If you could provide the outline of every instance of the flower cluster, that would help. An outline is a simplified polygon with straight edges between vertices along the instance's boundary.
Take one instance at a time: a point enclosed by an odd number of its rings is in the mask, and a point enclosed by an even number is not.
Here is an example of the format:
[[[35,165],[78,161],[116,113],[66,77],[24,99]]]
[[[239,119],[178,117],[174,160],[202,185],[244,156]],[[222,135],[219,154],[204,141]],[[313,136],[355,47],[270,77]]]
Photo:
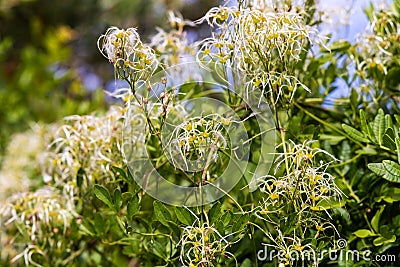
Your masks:
[[[84,170],[84,175],[87,185],[97,182],[101,182],[114,176],[110,166],[121,166],[123,159],[121,153],[121,136],[123,125],[123,108],[115,106],[109,110],[105,116],[96,116],[92,115],[80,116],[70,116],[65,119],[66,124],[61,126],[54,134],[54,140],[49,146],[48,151],[42,163],[42,169],[48,183],[54,182],[56,186],[61,184],[68,183],[76,184],[76,178],[80,170]]]
[[[275,176],[267,175],[259,179],[259,187],[261,192],[265,193],[265,198],[256,209],[255,213],[257,217],[273,225],[277,234],[265,233],[275,244],[279,250],[281,250],[286,239],[277,239],[275,235],[282,236],[282,233],[288,233],[276,219],[277,216],[284,220],[293,220],[292,238],[305,241],[308,238],[316,238],[319,236],[324,236],[324,232],[328,229],[332,230],[337,234],[335,226],[328,220],[324,219],[324,214],[330,217],[328,210],[333,206],[335,201],[339,203],[342,198],[343,194],[335,183],[333,176],[326,172],[327,168],[332,162],[337,161],[334,157],[327,152],[321,149],[311,147],[312,142],[308,141],[302,144],[296,144],[293,142],[287,143],[287,151],[279,155],[276,160]],[[285,172],[283,175],[276,175],[282,166]]]
[[[181,263],[188,267],[201,266],[220,266],[216,264],[226,257],[233,257],[235,256],[226,250],[230,243],[227,239],[227,237],[223,237],[218,231],[218,230],[206,223],[201,224],[199,220],[196,220],[193,226],[188,226],[183,229],[183,233],[180,241],[181,245],[180,259]]]
[[[48,253],[41,250],[44,246],[50,246],[53,251],[64,251],[66,244],[64,242],[68,240],[62,237],[68,235],[70,226],[72,219],[76,217],[74,201],[74,197],[71,190],[66,187],[63,194],[50,187],[46,187],[35,192],[23,193],[17,194],[7,200],[7,201],[0,211],[1,218],[4,223],[6,231],[12,232],[17,231],[22,237],[22,242],[27,242],[29,243],[18,244],[21,238],[16,235],[15,239],[6,244],[7,251],[13,258],[10,262],[16,262],[19,258],[24,257],[26,266],[31,265],[35,265],[33,258],[33,254],[40,254],[43,256]],[[12,255],[18,253],[11,248],[17,249],[20,246],[25,249],[17,255]]]
[[[294,69],[302,54],[306,52],[307,46],[311,43],[321,41],[317,36],[317,31],[307,25],[304,17],[299,11],[271,11],[267,6],[251,2],[237,7],[214,7],[203,17],[197,23],[207,22],[214,30],[211,37],[204,40],[200,43],[201,47],[196,57],[201,61],[212,62],[218,61],[244,73],[249,78],[251,86],[261,89],[268,99],[275,103],[282,96],[290,96],[290,101],[298,87],[310,90],[295,77]]]
[[[133,84],[140,80],[145,80],[151,76],[156,70],[158,66],[158,61],[154,51],[152,50],[150,46],[143,44],[135,28],[119,29],[116,27],[110,27],[98,40],[98,47],[101,53],[114,65],[118,79],[126,80]]]
[[[225,126],[229,125],[230,121],[229,119],[225,118],[218,114],[209,114],[204,116],[194,117],[189,120],[183,122],[175,128],[171,136],[170,143],[175,146],[184,160],[188,159],[210,161],[216,161],[218,157],[218,151],[222,149],[226,149],[228,145],[225,135],[224,125]]]
[[[193,22],[183,19],[182,16],[176,16],[171,10],[169,13],[169,22],[172,29],[168,32],[161,28],[157,28],[157,34],[153,36],[149,45],[154,48],[157,53],[159,53],[159,61],[166,67],[173,66],[178,64],[182,62],[184,58],[192,56],[195,52],[194,46],[189,44],[184,29],[185,26],[196,26]]]

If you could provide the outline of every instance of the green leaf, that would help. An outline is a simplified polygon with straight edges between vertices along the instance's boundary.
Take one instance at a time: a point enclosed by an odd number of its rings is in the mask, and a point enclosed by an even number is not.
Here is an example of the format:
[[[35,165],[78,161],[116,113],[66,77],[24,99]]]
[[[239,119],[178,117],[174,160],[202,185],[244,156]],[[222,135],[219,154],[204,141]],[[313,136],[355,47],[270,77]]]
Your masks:
[[[396,114],[394,114],[394,115],[396,122],[397,126],[400,126],[400,115]]]
[[[384,113],[382,109],[379,109],[378,113],[374,120],[373,124],[373,128],[374,134],[379,145],[382,145],[384,133],[385,133],[385,120]]]
[[[395,187],[388,185],[384,185],[386,186],[383,186],[378,194],[374,199],[375,202],[379,202],[383,200],[384,201],[388,203],[392,203],[398,201],[400,201],[400,188]]]
[[[395,229],[392,229],[394,228],[388,225],[382,225],[379,230],[380,235],[388,239],[391,239],[395,231]]]
[[[175,207],[175,213],[177,217],[178,220],[185,225],[189,226],[192,225],[194,220],[193,219],[192,215],[189,211],[184,208],[179,207]]]
[[[212,224],[216,222],[220,217],[222,213],[221,208],[221,204],[222,203],[218,202],[213,205],[213,206],[210,210],[208,214],[208,217],[210,221],[210,224]]]
[[[364,110],[360,109],[360,114],[361,130],[367,138],[373,142],[376,142],[375,136],[373,132],[372,133],[372,129],[371,124],[373,123],[368,123],[368,121],[366,117],[365,118],[365,114]]]
[[[109,192],[104,186],[96,184],[94,187],[94,192],[95,196],[107,205],[108,207],[113,208],[113,205],[111,197]]]
[[[79,230],[83,233],[90,236],[95,236],[95,231],[93,227],[89,222],[90,221],[84,220],[83,220],[81,225],[79,225]]]
[[[383,138],[383,145],[388,148],[392,150],[396,150],[395,137],[394,139],[395,134],[392,128],[387,128],[385,134]]]
[[[374,148],[366,146],[364,147],[363,148],[356,151],[357,154],[370,155],[377,155],[377,151]]]
[[[400,163],[400,138],[395,138],[396,149],[397,151],[398,163]]]
[[[242,231],[246,226],[249,218],[248,217],[247,215],[241,215],[241,217],[235,222],[234,223],[232,227],[232,231],[233,233]]]
[[[356,110],[358,102],[358,93],[353,87],[350,94],[350,101],[352,108]]]
[[[98,213],[96,213],[94,217],[94,228],[96,232],[98,235],[102,235],[106,233],[108,231],[109,225],[109,221],[104,221],[104,218]]]
[[[342,127],[345,132],[349,135],[349,137],[356,141],[368,143],[369,141],[368,139],[364,137],[364,134],[357,130],[352,127],[345,124],[342,124]]]
[[[252,267],[253,266],[251,260],[247,258],[242,262],[243,263],[239,266],[242,267]]]
[[[129,202],[127,206],[127,214],[129,219],[133,219],[131,218],[140,210],[139,197],[136,195],[132,197],[132,198]]]
[[[156,240],[152,240],[152,242],[148,244],[151,249],[151,250],[154,254],[155,255],[162,259],[166,260],[168,258],[166,252],[166,247]]]
[[[396,236],[394,235],[393,234],[391,238],[389,238],[389,239],[382,236],[380,236],[375,239],[374,238],[373,244],[376,246],[380,246],[388,243],[392,243],[396,241]]]
[[[388,114],[386,114],[385,117],[385,129],[392,128],[393,130],[393,122],[391,116]]]
[[[114,206],[117,212],[118,211],[121,209],[122,205],[123,204],[121,191],[117,188],[114,191],[114,195],[113,193],[114,199]]]
[[[362,229],[358,230],[352,233],[356,236],[360,238],[364,238],[376,235],[377,234],[375,234],[371,231],[367,229]]]
[[[367,137],[371,140],[373,141],[374,139],[371,127],[370,127],[366,118],[364,110],[361,109],[360,112],[360,116],[361,130],[364,134]]]
[[[122,169],[116,166],[113,166],[111,167],[113,171],[116,176],[116,177],[120,178],[125,181],[125,182],[129,184],[133,184],[134,182],[134,181],[133,177],[128,174]],[[128,171],[129,173],[129,170]]]
[[[328,50],[324,48],[321,49],[321,52],[339,52],[348,50],[351,46],[351,43],[345,40],[339,40],[334,42],[329,46]]]
[[[158,201],[154,201],[153,203],[154,209],[154,213],[155,217],[159,222],[168,227],[168,221],[169,223],[172,219],[171,220],[171,215],[169,211],[162,203]]]
[[[78,188],[81,188],[82,185],[84,180],[85,170],[81,167],[80,167],[77,173],[77,184]]]
[[[231,212],[229,210],[227,211],[222,215],[221,220],[224,226],[226,227],[230,224],[232,215],[231,216]]]
[[[378,232],[379,230],[379,223],[381,215],[385,207],[385,205],[384,205],[382,206],[381,206],[380,210],[376,212],[376,213],[372,219],[371,221],[371,225],[375,232]]]
[[[327,200],[325,199],[318,202],[318,207],[317,205],[318,210],[325,210],[343,207],[346,203],[346,200],[344,199],[337,200],[333,199]]]
[[[319,138],[319,140],[326,140],[332,145],[336,145],[345,139],[347,138],[344,136],[331,135],[321,134]]]
[[[386,174],[387,172],[384,166],[383,167],[383,163],[370,163],[369,165],[368,163],[368,168],[372,171],[379,176],[382,176]]]

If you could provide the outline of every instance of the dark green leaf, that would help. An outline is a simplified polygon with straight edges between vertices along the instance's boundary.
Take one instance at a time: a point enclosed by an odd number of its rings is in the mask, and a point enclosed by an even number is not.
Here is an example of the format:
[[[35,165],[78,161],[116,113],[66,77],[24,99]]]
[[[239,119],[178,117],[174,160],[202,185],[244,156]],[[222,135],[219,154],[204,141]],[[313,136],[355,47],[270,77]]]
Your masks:
[[[393,161],[388,160],[384,160],[383,163],[383,164],[385,168],[391,176],[388,176],[388,178],[384,178],[389,180],[390,177],[390,181],[393,182],[400,183],[400,165],[397,163]]]
[[[396,150],[396,145],[394,139],[394,132],[392,128],[387,128],[385,134],[383,138],[383,145],[388,148],[392,150]]]
[[[128,218],[130,219],[140,210],[139,197],[136,195],[132,197],[132,198],[129,202],[127,206],[127,210]]]
[[[384,237],[388,239],[392,238],[393,234],[395,229],[392,228],[388,225],[382,225],[379,230],[379,233]]]
[[[360,229],[352,233],[356,236],[360,238],[364,238],[376,235],[374,233],[367,229]]]
[[[149,247],[151,248],[153,253],[157,256],[164,260],[167,259],[166,251],[166,247],[156,240],[153,240],[150,244],[149,242]]]
[[[126,176],[128,184],[134,184],[135,182],[135,180],[132,175],[132,172],[128,167],[127,172],[127,178]]]
[[[90,236],[95,236],[95,231],[93,227],[89,222],[90,221],[85,220],[84,219],[82,223],[79,227],[79,230],[83,233]]]
[[[232,231],[233,233],[242,231],[246,226],[248,221],[248,216],[246,215],[242,215],[239,219],[235,221],[232,227]]]
[[[121,192],[117,187],[114,191],[114,206],[117,212],[118,211],[121,209],[123,203],[122,198]]]
[[[168,222],[172,221],[171,220],[171,215],[168,209],[162,203],[158,201],[154,201],[153,203],[154,209],[154,213],[155,217],[159,222],[168,227]]]
[[[351,43],[345,40],[338,40],[331,44],[328,49],[323,48],[322,50],[321,48],[321,52],[339,52],[348,50],[352,45],[351,44]]]
[[[382,145],[384,133],[385,133],[385,120],[384,113],[382,109],[379,109],[378,113],[374,120],[373,125],[373,129],[374,135],[378,144],[381,145]]]
[[[184,208],[179,207],[175,207],[175,213],[176,215],[178,220],[185,225],[187,225],[188,226],[193,224],[194,220],[192,215],[189,211]]]
[[[223,224],[225,227],[229,225],[231,221],[231,217],[232,217],[231,213],[229,210],[227,211],[222,215],[221,220]]]
[[[383,245],[387,243],[392,243],[396,241],[396,236],[394,235],[389,239],[382,236],[380,236],[375,239],[374,239],[373,243],[375,246],[379,246]]]
[[[94,228],[97,234],[99,235],[103,235],[108,231],[110,223],[108,222],[110,221],[105,221],[103,217],[98,213],[96,213],[94,217]]]
[[[319,125],[318,124],[315,128],[314,126],[314,131],[313,133],[312,140],[317,140],[319,139],[320,131],[321,130]]]
[[[243,263],[239,266],[242,267],[252,267],[253,266],[251,260],[247,258],[242,262]]]
[[[209,218],[211,224],[215,223],[220,217],[222,213],[221,208],[221,204],[220,202],[216,202],[210,210],[208,214],[208,218]]]
[[[113,205],[111,197],[109,192],[104,186],[96,184],[94,187],[94,192],[95,196],[107,205],[108,207],[113,208]]]
[[[374,139],[371,127],[370,127],[366,118],[364,110],[360,109],[360,116],[361,130],[365,136],[369,138],[369,139],[373,141]]]
[[[391,116],[388,114],[386,114],[385,117],[385,129],[392,128],[393,130],[393,122]]]

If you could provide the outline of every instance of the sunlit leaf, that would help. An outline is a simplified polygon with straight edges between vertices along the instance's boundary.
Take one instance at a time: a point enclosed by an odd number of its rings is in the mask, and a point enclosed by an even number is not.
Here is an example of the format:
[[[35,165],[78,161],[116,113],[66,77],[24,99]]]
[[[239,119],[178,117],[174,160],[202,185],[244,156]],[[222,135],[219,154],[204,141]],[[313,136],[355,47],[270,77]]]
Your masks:
[[[140,210],[139,197],[135,195],[129,202],[127,206],[127,214],[129,219],[133,219],[131,218]]]
[[[154,201],[153,203],[154,209],[154,213],[155,217],[159,222],[168,227],[168,224],[171,220],[171,215],[169,211],[162,203],[158,201]]]
[[[394,235],[393,234],[391,238],[387,238],[382,236],[380,236],[375,239],[374,238],[373,244],[376,246],[380,246],[388,243],[392,243],[396,241],[396,236]]]
[[[360,229],[352,233],[356,236],[360,238],[364,238],[376,235],[377,234],[375,234],[371,231],[367,229]]]
[[[109,192],[104,186],[96,184],[94,187],[94,193],[98,199],[99,199],[107,205],[108,207],[113,208],[113,205],[111,197]]]
[[[114,195],[113,193],[114,199],[114,205],[116,210],[119,211],[121,209],[122,205],[123,204],[121,191],[117,188],[114,191]]]
[[[343,129],[353,140],[361,142],[368,143],[369,141],[368,139],[364,137],[364,134],[357,130],[352,127],[345,124],[342,124],[342,127]]]
[[[376,138],[378,144],[381,145],[382,145],[384,133],[385,133],[385,120],[384,113],[382,109],[379,109],[378,113],[374,120],[373,125],[373,129],[374,135]]]

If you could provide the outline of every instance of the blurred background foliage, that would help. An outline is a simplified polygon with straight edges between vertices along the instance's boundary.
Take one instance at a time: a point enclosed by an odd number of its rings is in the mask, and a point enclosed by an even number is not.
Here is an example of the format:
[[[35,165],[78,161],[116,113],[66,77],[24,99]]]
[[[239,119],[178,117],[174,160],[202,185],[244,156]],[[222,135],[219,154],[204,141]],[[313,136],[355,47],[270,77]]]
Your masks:
[[[78,0],[58,1],[36,0],[0,0],[0,155],[3,154],[12,134],[30,128],[33,122],[50,123],[70,114],[86,114],[95,111],[106,111],[107,103],[103,90],[114,78],[110,70],[112,66],[103,59],[97,49],[96,42],[99,35],[111,25],[122,27],[136,27],[145,40],[156,31],[156,27],[163,27],[162,21],[166,21],[167,10],[180,11],[186,19],[198,19],[211,7],[218,4],[217,0],[107,0]]]

